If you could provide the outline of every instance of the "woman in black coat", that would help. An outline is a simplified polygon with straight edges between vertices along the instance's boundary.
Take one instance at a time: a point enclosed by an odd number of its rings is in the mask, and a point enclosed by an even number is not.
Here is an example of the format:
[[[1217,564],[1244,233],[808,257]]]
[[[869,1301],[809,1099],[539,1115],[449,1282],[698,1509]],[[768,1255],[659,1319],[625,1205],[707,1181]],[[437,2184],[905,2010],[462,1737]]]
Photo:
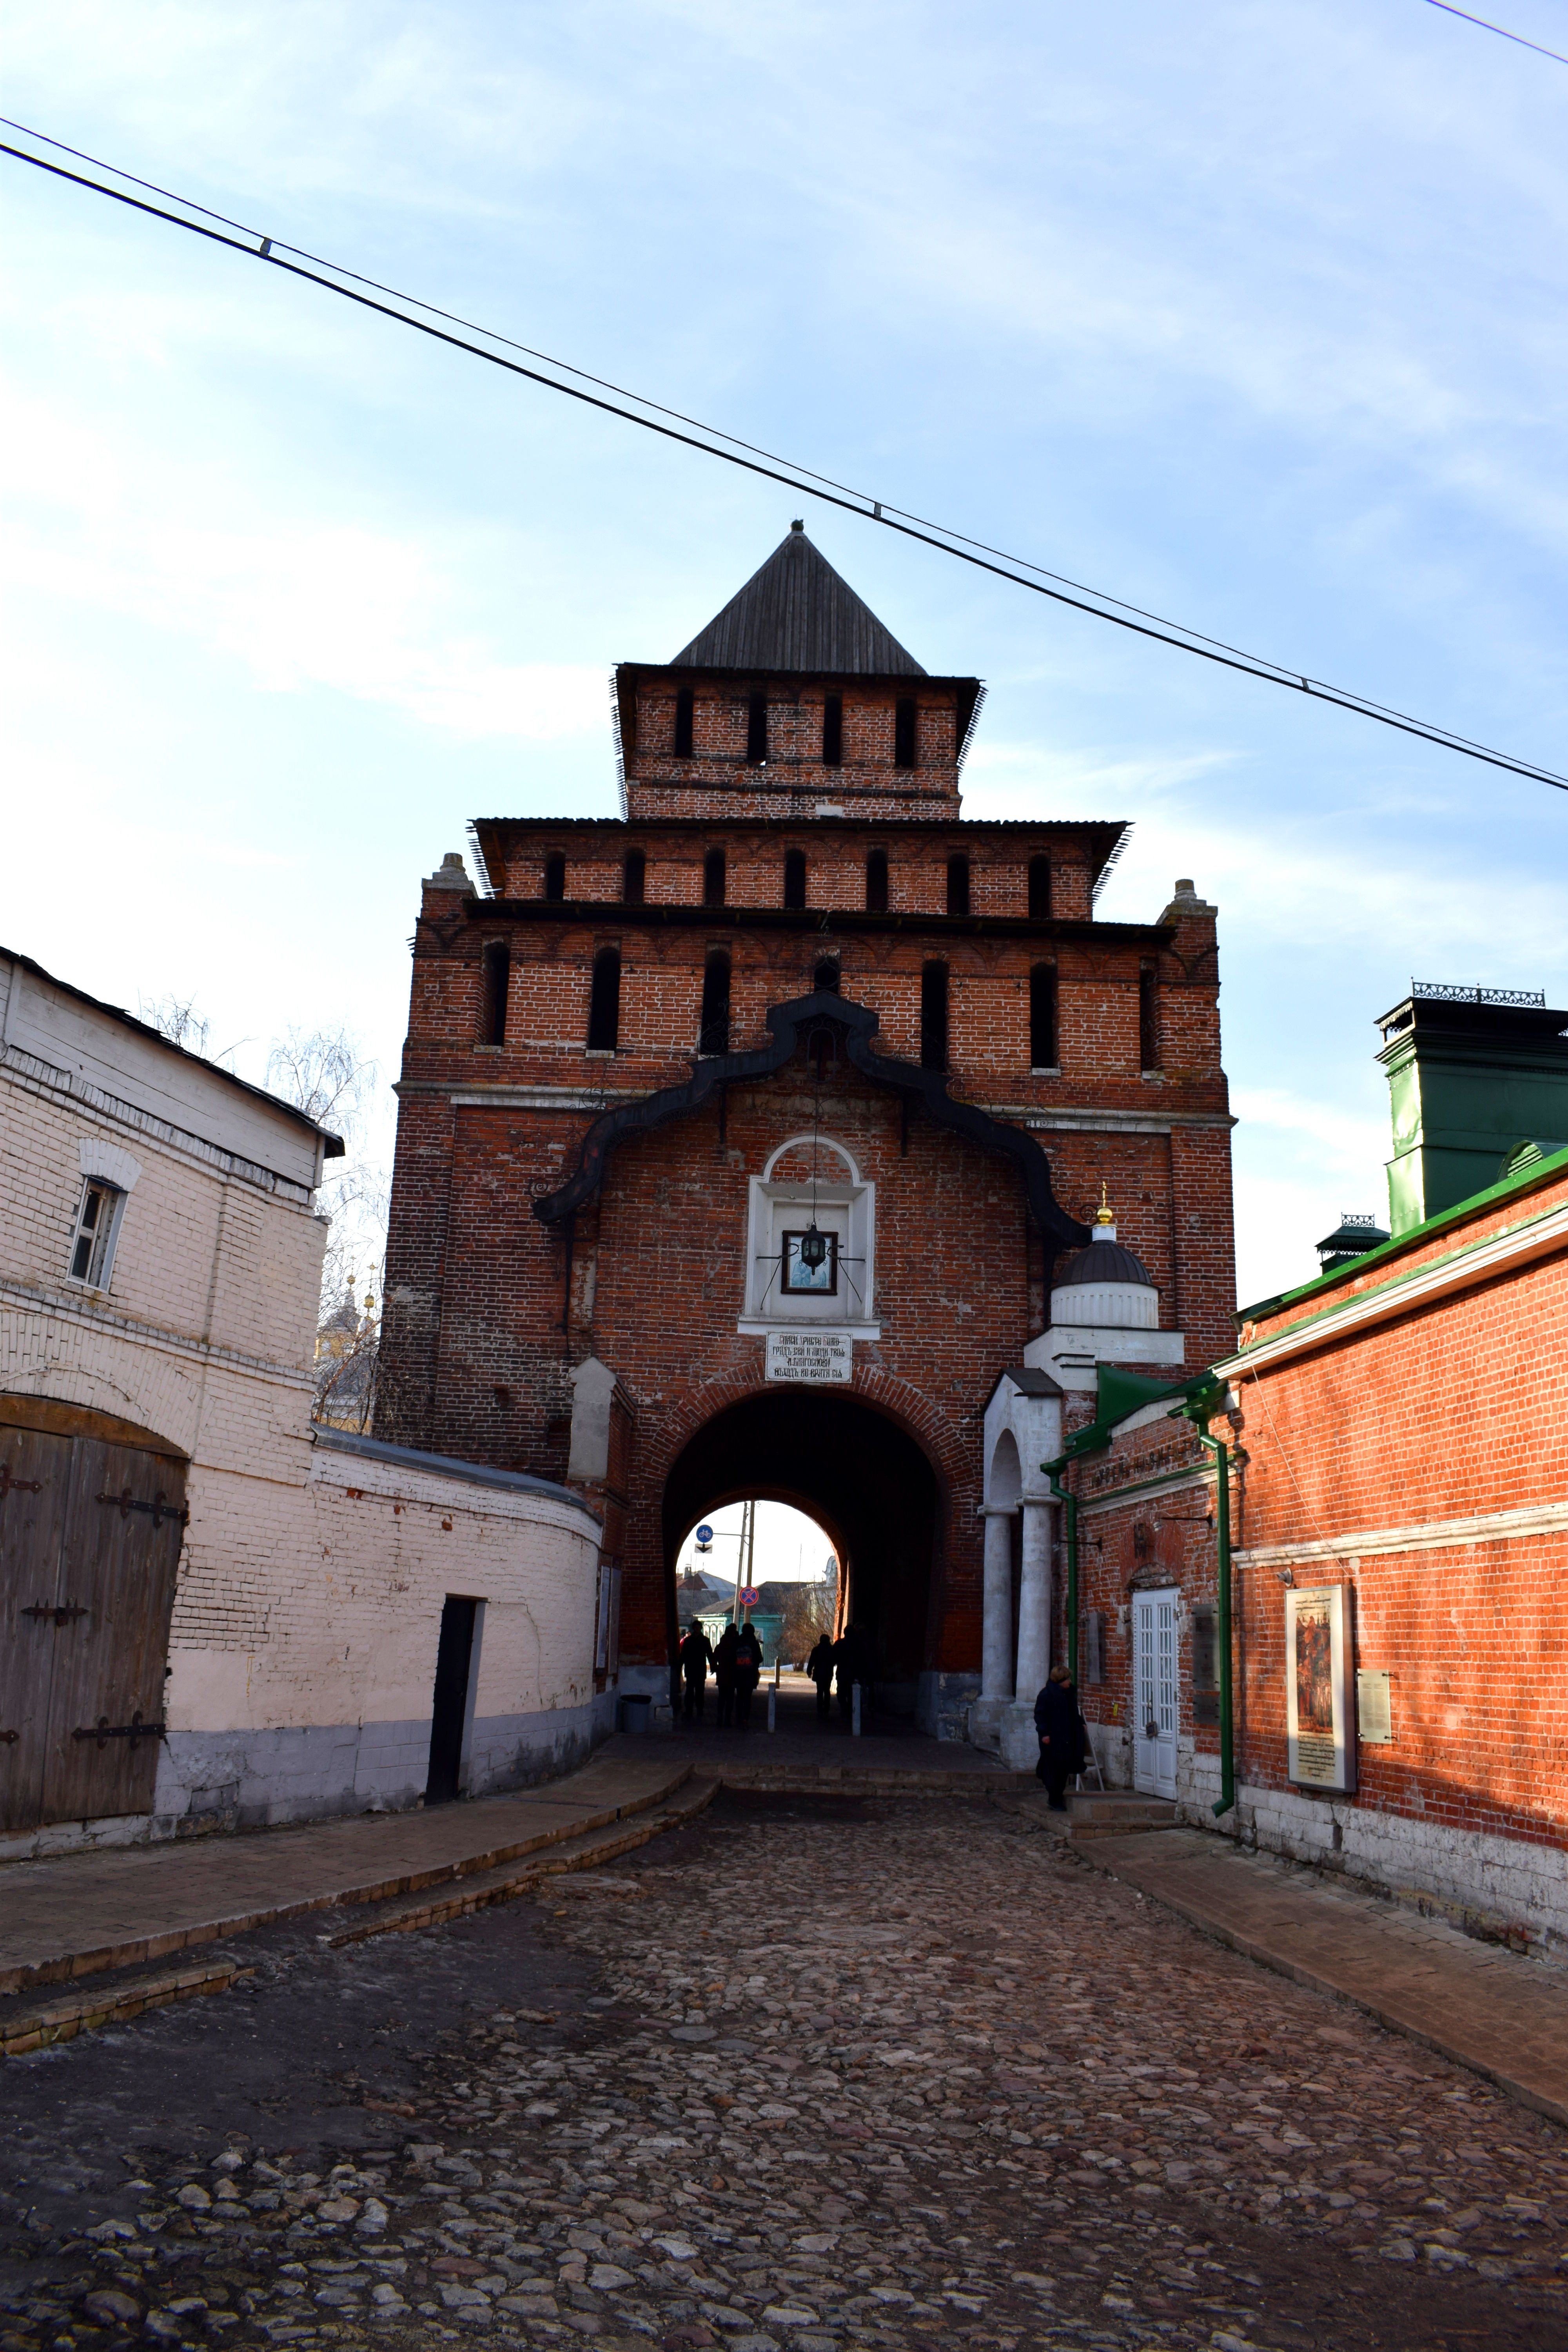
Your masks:
[[[1066,1810],[1065,1791],[1068,1779],[1083,1767],[1086,1736],[1079,1711],[1075,1686],[1067,1665],[1053,1666],[1047,1683],[1036,1698],[1034,1715],[1041,1749],[1036,1774],[1047,1786],[1050,1810]]]

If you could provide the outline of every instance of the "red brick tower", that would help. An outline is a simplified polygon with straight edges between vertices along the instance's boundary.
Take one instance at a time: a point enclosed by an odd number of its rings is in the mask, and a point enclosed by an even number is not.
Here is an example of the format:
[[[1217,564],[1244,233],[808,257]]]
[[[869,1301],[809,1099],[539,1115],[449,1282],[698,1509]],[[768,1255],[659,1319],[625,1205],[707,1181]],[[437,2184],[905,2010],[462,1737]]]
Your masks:
[[[818,1517],[840,1553],[852,1613],[870,1630],[887,1701],[948,1727],[980,1664],[981,1420],[996,1375],[1044,1328],[1052,1261],[1082,1243],[1103,1181],[1194,1370],[1233,1344],[1227,1093],[1220,1066],[1215,914],[1185,885],[1153,923],[1097,922],[1092,901],[1127,830],[1109,821],[966,822],[958,781],[983,696],[978,679],[928,677],[795,527],[741,593],[668,665],[623,664],[615,675],[624,815],[478,823],[488,893],[475,895],[458,858],[426,884],[415,947],[389,1243],[379,1436],[584,1485],[606,1512],[605,1551],[622,1564],[621,1687],[659,1687],[668,1671],[678,1545],[703,1513],[747,1493],[792,1502]]]

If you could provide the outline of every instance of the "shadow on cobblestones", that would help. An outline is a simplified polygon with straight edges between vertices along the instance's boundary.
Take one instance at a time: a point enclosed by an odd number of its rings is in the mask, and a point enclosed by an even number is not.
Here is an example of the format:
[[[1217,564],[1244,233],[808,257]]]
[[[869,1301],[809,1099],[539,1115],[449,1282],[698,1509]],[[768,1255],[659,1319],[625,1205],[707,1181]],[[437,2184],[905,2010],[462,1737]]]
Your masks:
[[[226,1993],[5,2065],[0,2220],[7,2291],[0,2352],[212,2343],[407,2347],[462,2341],[802,2352],[952,2343],[989,2347],[1516,2347],[1554,2352],[1568,2339],[1564,2136],[1474,2077],[1236,1957],[982,1801],[721,1797],[699,1823],[617,1863],[447,1927],[327,1951],[328,1916],[232,1947],[257,1972]]]

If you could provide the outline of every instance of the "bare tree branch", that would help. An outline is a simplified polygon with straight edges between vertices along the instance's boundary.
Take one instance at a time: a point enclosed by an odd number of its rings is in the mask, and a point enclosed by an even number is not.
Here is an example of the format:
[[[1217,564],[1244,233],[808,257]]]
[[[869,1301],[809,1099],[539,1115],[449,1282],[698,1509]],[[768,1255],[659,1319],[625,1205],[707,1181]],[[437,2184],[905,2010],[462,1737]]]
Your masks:
[[[283,1039],[274,1043],[267,1060],[266,1085],[328,1130],[342,1134],[346,1147],[357,1141],[368,1095],[377,1074],[375,1063],[361,1056],[356,1039],[344,1025],[305,1032],[291,1024]]]

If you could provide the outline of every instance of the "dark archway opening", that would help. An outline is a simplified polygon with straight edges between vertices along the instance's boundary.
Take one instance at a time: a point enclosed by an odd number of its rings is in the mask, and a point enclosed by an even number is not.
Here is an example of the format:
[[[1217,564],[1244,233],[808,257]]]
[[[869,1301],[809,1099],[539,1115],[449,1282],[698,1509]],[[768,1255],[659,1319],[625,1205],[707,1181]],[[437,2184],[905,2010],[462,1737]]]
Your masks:
[[[666,1482],[663,1528],[673,1656],[676,1552],[692,1522],[728,1502],[750,1496],[791,1503],[828,1530],[840,1561],[844,1615],[862,1626],[874,1654],[879,1704],[890,1713],[913,1716],[927,1655],[928,1623],[942,1523],[942,1495],[936,1472],[920,1445],[891,1418],[852,1395],[783,1385],[721,1412],[697,1433],[676,1460]]]

